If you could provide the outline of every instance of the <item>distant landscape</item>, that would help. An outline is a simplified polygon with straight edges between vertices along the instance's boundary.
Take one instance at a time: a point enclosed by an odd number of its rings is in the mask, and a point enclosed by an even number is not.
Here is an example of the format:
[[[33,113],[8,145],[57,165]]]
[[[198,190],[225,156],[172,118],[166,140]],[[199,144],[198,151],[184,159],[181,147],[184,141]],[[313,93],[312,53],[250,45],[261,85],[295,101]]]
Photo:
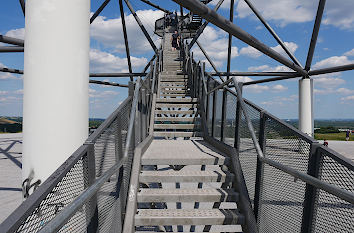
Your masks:
[[[315,122],[315,139],[321,140],[325,139],[330,140],[345,140],[345,132],[339,130],[348,129],[354,131],[354,119],[316,119]],[[0,116],[0,133],[15,133],[22,132],[22,117],[14,117]],[[100,125],[105,119],[97,118],[89,118],[89,127],[92,129],[97,129]],[[298,119],[282,119],[289,124],[297,128],[298,126]],[[350,141],[354,141],[354,132],[350,137]]]
[[[22,132],[22,117],[14,117],[0,116],[0,133],[17,133]],[[89,127],[93,129],[95,129],[99,127],[99,125],[106,119],[96,118],[90,118],[89,121]]]

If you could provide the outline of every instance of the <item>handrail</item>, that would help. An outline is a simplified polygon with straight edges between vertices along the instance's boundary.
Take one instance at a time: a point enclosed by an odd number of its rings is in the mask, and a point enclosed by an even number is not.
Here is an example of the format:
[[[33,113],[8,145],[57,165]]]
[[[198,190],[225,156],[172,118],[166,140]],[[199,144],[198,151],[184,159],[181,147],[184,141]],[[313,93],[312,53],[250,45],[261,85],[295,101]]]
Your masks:
[[[354,204],[354,194],[348,191],[338,188],[333,185],[327,183],[307,174],[296,171],[296,170],[281,164],[265,157],[262,151],[256,136],[255,133],[254,128],[246,110],[245,103],[242,97],[242,94],[237,81],[234,76],[232,79],[235,85],[235,88],[237,92],[237,97],[239,102],[241,106],[242,111],[247,122],[247,125],[249,130],[257,153],[257,157],[258,157],[260,161],[265,163],[291,175],[296,178],[298,178],[305,182],[323,190],[342,199],[347,201],[352,204]]]
[[[78,210],[93,196],[97,193],[102,186],[109,180],[111,176],[117,172],[122,166],[125,160],[123,159],[114,165],[104,174],[98,179],[94,183],[72,202],[68,206],[58,213],[58,215],[41,229],[38,233],[58,232],[61,228],[76,212]]]
[[[130,149],[131,143],[136,112],[139,96],[139,92],[141,84],[141,80],[139,77],[135,85],[134,96],[130,116],[128,128],[126,144],[123,158],[114,165],[98,179],[86,190],[80,195],[62,211],[52,220],[41,229],[39,233],[55,232],[59,230],[66,222],[70,217],[74,215],[76,211],[90,199],[104,184],[108,179],[120,169],[124,162],[128,158],[128,154]]]

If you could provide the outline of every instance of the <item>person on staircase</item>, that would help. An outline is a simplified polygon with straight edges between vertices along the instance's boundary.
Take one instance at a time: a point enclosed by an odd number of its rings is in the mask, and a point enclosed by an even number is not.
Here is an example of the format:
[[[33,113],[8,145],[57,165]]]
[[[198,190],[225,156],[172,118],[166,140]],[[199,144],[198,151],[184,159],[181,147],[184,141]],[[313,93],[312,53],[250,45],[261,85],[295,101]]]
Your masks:
[[[171,38],[172,47],[172,51],[176,51],[177,49],[178,47],[179,49],[180,43],[180,37],[177,31],[175,31]]]

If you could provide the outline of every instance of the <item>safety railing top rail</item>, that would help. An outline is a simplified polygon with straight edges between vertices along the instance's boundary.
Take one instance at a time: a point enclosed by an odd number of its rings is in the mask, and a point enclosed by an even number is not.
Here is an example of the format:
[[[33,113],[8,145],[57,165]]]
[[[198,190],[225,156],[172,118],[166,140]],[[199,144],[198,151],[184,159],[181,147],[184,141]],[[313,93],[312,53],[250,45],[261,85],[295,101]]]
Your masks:
[[[98,179],[87,189],[81,194],[72,202],[64,209],[52,220],[41,229],[40,233],[56,232],[60,230],[63,226],[75,213],[79,209],[94,195],[95,195],[100,188],[108,181],[113,174],[117,173],[122,166],[125,160],[127,159],[129,151],[131,147],[134,123],[135,119],[135,113],[137,109],[139,95],[139,91],[141,86],[141,79],[139,78],[136,82],[132,106],[130,114],[127,136],[126,144],[123,158],[112,166],[111,168]]]
[[[246,118],[248,128],[251,134],[252,139],[257,152],[257,155],[260,161],[268,164],[291,175],[304,181],[305,182],[334,195],[353,204],[354,204],[354,193],[338,188],[335,186],[322,181],[307,174],[302,173],[297,171],[296,170],[274,161],[265,157],[262,151],[256,136],[254,128],[252,123],[245,108],[245,103],[246,101],[255,107],[256,105],[242,98],[242,93],[240,87],[242,84],[237,81],[235,77],[225,81],[217,86],[213,89],[207,92],[207,95],[209,95],[217,90],[222,88],[229,84],[229,83],[233,83],[236,91],[236,95],[239,102],[245,118]],[[258,108],[268,116],[278,120],[283,125],[290,128],[295,133],[305,140],[312,143],[316,142],[314,139],[303,133],[302,133],[293,127],[280,120],[271,114],[262,109]],[[345,165],[348,165],[353,168],[354,166],[352,161],[338,157],[338,153],[335,154],[331,153],[333,157],[337,158],[340,162],[346,161]],[[327,150],[327,148],[322,148],[322,150]],[[203,81],[202,85],[205,85]]]
[[[195,89],[199,89],[200,107],[206,117],[206,125],[205,134],[210,136],[226,145],[230,145],[230,138],[234,137],[232,144],[241,163],[239,168],[243,171],[242,179],[246,180],[250,205],[257,220],[259,232],[282,231],[291,230],[305,232],[313,232],[318,229],[322,229],[337,220],[341,223],[339,227],[345,231],[352,228],[353,224],[348,222],[353,213],[354,199],[354,162],[342,156],[329,148],[319,144],[316,140],[256,105],[250,101],[242,97],[242,83],[238,82],[235,77],[225,81],[221,82],[205,71],[205,64],[200,65],[193,63],[194,69],[200,69],[199,82]],[[282,224],[278,221],[284,216],[288,219],[293,219],[292,223]],[[224,135],[226,127],[228,131],[227,139]],[[230,137],[230,130],[232,127],[234,131]],[[251,217],[250,226],[254,225]],[[270,224],[273,220],[279,223]],[[265,164],[267,172],[263,172]],[[267,185],[263,187],[263,182],[267,182]],[[278,196],[274,192],[282,193]],[[243,211],[249,212],[246,207]],[[292,177],[292,181],[287,177]]]
[[[125,161],[132,146],[136,146],[132,138],[134,125],[135,112],[137,108],[138,102],[142,98],[141,87],[154,91],[154,87],[159,70],[157,68],[162,59],[158,57],[154,59],[154,65],[150,67],[150,71],[144,80],[138,78],[135,84],[134,96],[128,96],[122,103],[88,138],[83,145],[78,148],[56,171],[25,200],[0,226],[0,232],[31,232],[40,230],[44,226],[49,225],[43,230],[48,233],[45,229],[52,229],[52,231],[58,230],[75,212],[84,203],[95,194],[100,187],[111,177],[113,173],[117,172]],[[131,109],[128,129],[120,132],[125,134],[118,137],[125,142],[124,158],[111,165],[109,161],[103,162],[112,167],[107,170],[100,168],[104,173],[93,177],[92,176],[95,172],[88,169],[95,170],[99,165],[87,167],[87,160],[98,160],[92,152],[93,151],[97,141],[102,141],[101,137],[103,136],[106,144],[110,140],[107,131],[111,134],[116,134],[111,130],[116,130],[115,126],[111,129],[112,125],[116,124],[117,120],[121,118],[122,111],[126,111],[127,107]],[[71,178],[72,174],[68,174],[78,168],[75,168],[80,160],[84,160],[79,164],[82,164],[81,179],[85,183],[83,189],[78,191],[74,194],[75,200],[69,203],[56,203],[54,214],[48,215],[48,212],[42,210],[44,204],[49,209],[53,208],[47,199],[60,192],[60,184]],[[47,221],[39,220],[33,220],[36,216],[40,216],[41,212],[46,212],[43,217]],[[145,133],[149,127],[147,122]],[[89,182],[88,179],[85,174],[91,177]],[[99,178],[94,182],[96,176]],[[145,104],[152,105],[149,102]],[[148,99],[151,102],[152,98]],[[101,159],[104,159],[104,154]]]

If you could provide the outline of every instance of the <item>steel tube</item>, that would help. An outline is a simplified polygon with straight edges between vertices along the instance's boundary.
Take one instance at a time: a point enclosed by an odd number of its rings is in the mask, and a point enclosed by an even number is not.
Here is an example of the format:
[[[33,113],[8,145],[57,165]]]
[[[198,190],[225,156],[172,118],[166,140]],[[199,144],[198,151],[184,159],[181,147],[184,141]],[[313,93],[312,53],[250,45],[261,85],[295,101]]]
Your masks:
[[[298,74],[297,72],[208,72],[209,75],[214,76],[286,76]]]
[[[212,66],[216,73],[219,73],[215,65],[208,55],[207,53],[199,42],[200,41],[196,41],[197,44],[200,49],[204,55],[207,59],[211,66]],[[225,80],[220,76],[219,76],[222,81],[224,82]]]
[[[179,4],[198,14],[204,18],[220,28],[236,37],[247,44],[255,48],[270,57],[284,65],[298,72],[303,76],[307,76],[307,71],[304,70],[299,66],[290,61],[274,50],[268,46],[264,44],[254,37],[239,27],[234,24],[230,22],[225,18],[206,6],[200,2],[195,0],[172,0]]]
[[[306,62],[305,69],[305,70],[309,71],[310,70],[314,52],[316,45],[317,40],[322,18],[326,0],[320,0],[319,3],[315,21],[313,31],[309,48]]]
[[[263,83],[277,81],[289,79],[301,77],[301,75],[289,75],[291,76],[287,76],[271,78],[259,80],[254,81],[244,82],[243,85],[250,85]],[[228,87],[232,87],[234,86],[230,86]]]
[[[12,46],[0,46],[0,53],[15,52],[24,52],[24,47]]]
[[[9,36],[0,35],[0,42],[7,43],[7,44],[11,44],[19,46],[24,47],[24,40],[16,38],[8,37]]]
[[[208,92],[207,91],[207,95],[208,95],[213,92],[221,88],[222,88],[232,82],[232,79],[228,79],[228,80],[222,83],[214,88]]]
[[[190,43],[188,47],[188,51],[189,50],[193,47],[194,43],[196,43],[200,35],[201,35],[208,24],[209,22],[207,21],[203,23],[203,24],[198,30],[196,34]],[[215,12],[216,11],[220,8],[221,4],[225,1],[223,0],[219,0],[219,1],[215,7],[214,8]],[[180,5],[181,7],[183,6],[181,5]]]
[[[25,15],[25,0],[19,0],[24,17]]]
[[[336,72],[340,72],[345,71],[354,70],[354,64],[347,64],[349,65],[345,65],[333,67],[309,71],[309,75],[311,76],[315,75],[326,74]]]
[[[143,2],[153,7],[166,13],[171,13],[171,12],[153,3],[149,1],[145,0],[140,0]]]
[[[105,0],[99,8],[92,16],[90,19],[90,24],[92,24],[92,23],[102,11],[110,1],[111,0]]]
[[[128,85],[111,82],[108,82],[96,80],[90,80],[89,83],[96,84],[105,85],[112,86],[125,87],[129,87]]]
[[[90,73],[90,77],[123,77],[138,76],[138,77],[145,76],[148,74],[146,73]]]
[[[281,39],[275,32],[270,25],[269,25],[258,11],[249,0],[244,0],[258,18],[263,24],[266,28],[272,35],[279,44],[293,61],[294,62],[299,66],[301,67],[301,64],[287,47],[283,41]]]
[[[229,75],[231,67],[231,57],[232,41],[232,36],[229,32],[228,45],[228,49],[227,66],[227,79],[229,79]],[[231,23],[233,23],[234,7],[234,0],[231,0],[230,3],[230,16],[229,18]]]
[[[13,73],[19,74],[23,74],[23,70],[13,69],[2,67],[0,67],[0,72]]]
[[[127,3],[126,4],[133,15],[135,19],[142,31],[145,36],[149,42],[155,53],[156,55],[158,52],[158,50],[156,46],[152,40],[150,36],[143,25],[140,19],[137,15],[130,2],[128,1],[130,0],[123,0]]]
[[[123,158],[128,158],[129,148],[130,150],[131,141],[135,139],[132,138],[133,132],[135,119],[138,101],[139,101],[139,92],[141,83],[141,79],[139,77],[135,84],[134,96],[133,99],[130,115],[129,123],[127,133],[126,145]]]
[[[123,32],[125,45],[126,53],[127,60],[129,72],[132,73],[131,59],[130,54],[128,39],[126,27],[125,18],[124,9],[122,0],[119,0],[119,4],[121,17],[122,23]],[[130,76],[130,81],[133,81],[133,76]]]

